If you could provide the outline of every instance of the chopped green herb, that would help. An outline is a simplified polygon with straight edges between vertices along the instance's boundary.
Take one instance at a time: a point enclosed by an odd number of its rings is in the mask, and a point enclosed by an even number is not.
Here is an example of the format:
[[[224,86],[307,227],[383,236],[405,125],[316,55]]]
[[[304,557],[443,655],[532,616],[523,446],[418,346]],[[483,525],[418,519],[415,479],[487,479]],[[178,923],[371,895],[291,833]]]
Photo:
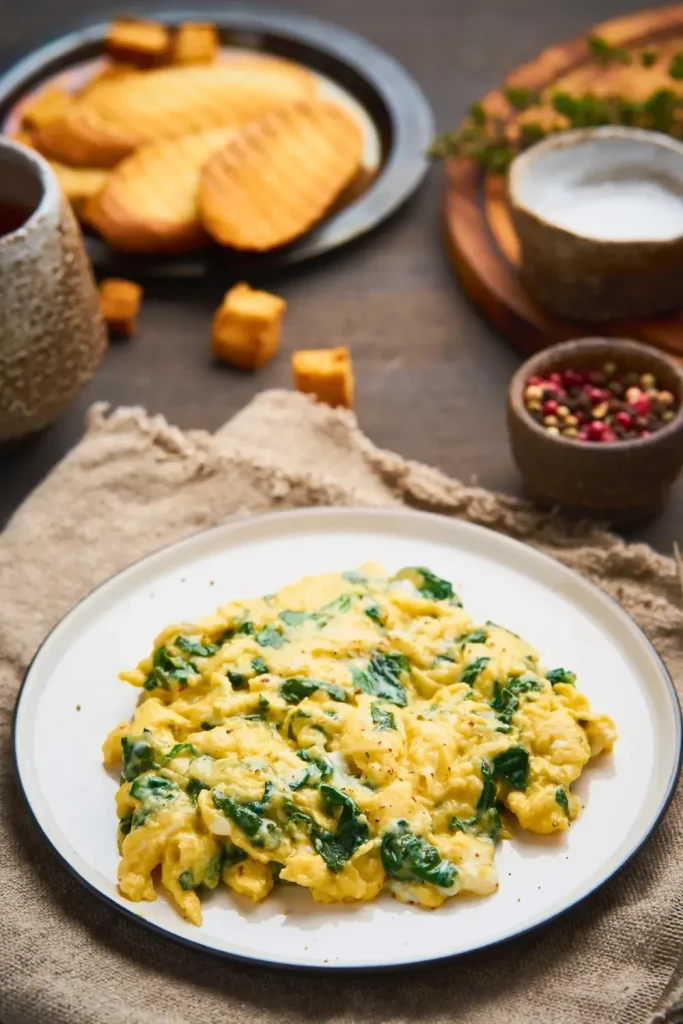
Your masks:
[[[541,98],[539,93],[522,87],[508,87],[505,91],[505,95],[509,103],[516,109],[522,111],[530,107],[539,105]]]
[[[296,704],[318,691],[325,691],[331,699],[340,702],[346,702],[347,695],[343,688],[335,684],[324,681],[299,677],[292,677],[284,682],[280,688],[280,693],[287,703]]]
[[[265,647],[281,648],[285,644],[285,639],[279,631],[271,625],[266,625],[256,636],[256,641],[260,646]]]
[[[524,746],[516,746],[504,751],[494,757],[492,763],[493,777],[504,782],[512,789],[523,790],[527,789],[529,769],[529,752]]]
[[[576,678],[575,674],[563,668],[557,668],[547,672],[546,675],[547,680],[554,686],[559,683],[563,683],[574,686]]]
[[[454,885],[458,872],[457,867],[448,861],[442,859],[437,849],[423,838],[417,836],[409,830],[407,821],[399,819],[392,828],[383,835],[381,846],[381,857],[385,870],[391,877],[404,881],[422,881],[441,888],[449,888]]]
[[[194,876],[192,871],[186,870],[181,873],[178,880],[181,888],[185,891],[193,890],[195,887]]]
[[[252,661],[252,667],[257,677],[268,673],[269,669],[267,664],[263,658],[259,657],[255,657]]]
[[[123,754],[121,778],[126,781],[132,781],[143,773],[159,767],[155,759],[155,750],[146,734],[123,736],[121,742]]]
[[[556,789],[555,798],[557,803],[565,813],[568,820],[570,816],[568,797],[564,787],[561,786]]]
[[[632,58],[627,50],[620,47],[616,47],[611,44],[603,37],[595,35],[590,35],[587,40],[589,48],[594,56],[599,59],[602,63],[607,64],[615,62],[626,64],[630,63]]]
[[[675,80],[683,79],[683,53],[678,52],[674,55],[671,61],[668,72],[670,77]]]
[[[186,653],[195,657],[200,657],[205,658],[213,655],[218,651],[219,647],[211,643],[203,643],[181,635],[174,641],[176,647]]]
[[[480,127],[486,125],[487,119],[487,115],[485,109],[481,103],[472,103],[469,109],[469,114],[470,118],[474,124]]]
[[[376,731],[396,730],[396,724],[394,714],[386,708],[376,702],[371,705],[371,716],[374,723],[374,727]]]
[[[483,656],[476,659],[467,666],[461,673],[459,679],[460,681],[470,685],[475,682],[478,677],[490,661],[489,657]]]

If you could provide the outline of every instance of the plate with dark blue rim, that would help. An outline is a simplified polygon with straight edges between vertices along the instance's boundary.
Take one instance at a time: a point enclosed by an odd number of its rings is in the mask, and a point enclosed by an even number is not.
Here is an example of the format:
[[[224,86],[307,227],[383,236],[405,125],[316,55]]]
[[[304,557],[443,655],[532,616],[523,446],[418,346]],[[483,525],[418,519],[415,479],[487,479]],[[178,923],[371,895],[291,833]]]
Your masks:
[[[219,955],[275,966],[324,970],[386,969],[437,961],[501,943],[539,927],[588,898],[618,872],[646,843],[668,806],[679,773],[681,753],[681,714],[673,684],[657,653],[634,621],[600,589],[555,560],[506,536],[456,519],[404,510],[318,508],[270,514],[230,522],[185,539],[138,562],[98,588],[67,615],[44,642],[28,671],[17,704],[14,739],[19,784],[38,826],[66,868],[114,911],[168,938]],[[203,922],[198,927],[182,917],[159,886],[154,902],[129,902],[117,888],[116,777],[102,765],[102,741],[116,723],[130,718],[138,701],[135,689],[117,677],[149,652],[152,640],[168,622],[192,622],[232,599],[272,592],[305,575],[356,569],[367,561],[377,562],[392,574],[405,565],[426,566],[451,583],[474,621],[499,623],[537,648],[541,665],[571,668],[593,711],[612,717],[618,734],[613,751],[593,757],[572,787],[578,812],[568,828],[554,834],[535,834],[510,822],[511,837],[498,842],[494,854],[500,884],[471,899],[450,899],[434,912],[397,901],[386,891],[368,903],[318,903],[299,885],[280,885],[258,906],[220,886],[202,896]],[[531,773],[545,771],[539,759],[548,758],[556,768],[566,763],[566,740],[553,725],[532,749]],[[436,753],[418,761],[428,774],[440,767]],[[476,883],[477,861],[466,866]]]
[[[314,72],[321,81],[321,93],[337,100],[354,113],[362,127],[366,142],[363,167],[358,179],[332,213],[298,241],[265,254],[237,253],[212,245],[192,254],[173,256],[119,254],[94,235],[85,233],[89,254],[97,271],[147,277],[197,277],[215,273],[255,273],[302,262],[354,241],[389,218],[416,191],[428,168],[427,150],[435,130],[429,103],[411,75],[389,54],[347,30],[307,16],[242,4],[227,4],[218,10],[152,11],[143,15],[173,26],[188,20],[213,22],[218,27],[222,46],[289,58]],[[67,86],[82,84],[102,60],[108,22],[83,25],[33,51],[0,76],[0,130],[6,134],[18,130],[21,107],[30,95],[56,81]]]

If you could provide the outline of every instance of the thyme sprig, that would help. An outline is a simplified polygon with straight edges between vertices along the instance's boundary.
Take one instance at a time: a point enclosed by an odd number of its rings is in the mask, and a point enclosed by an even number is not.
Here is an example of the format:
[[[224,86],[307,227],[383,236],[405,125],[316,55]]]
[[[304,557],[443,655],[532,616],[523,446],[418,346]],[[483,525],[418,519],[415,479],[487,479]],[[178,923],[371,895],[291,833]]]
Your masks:
[[[435,159],[454,156],[474,159],[491,173],[503,173],[517,154],[550,134],[569,129],[616,125],[651,129],[683,140],[683,96],[672,88],[663,88],[655,91],[643,102],[635,102],[619,96],[599,97],[589,93],[576,96],[559,90],[549,97],[551,108],[565,120],[546,127],[534,121],[509,124],[501,117],[490,117],[482,103],[475,103],[470,107],[468,120],[460,130],[436,136],[428,154]],[[636,57],[625,49],[613,46],[600,36],[593,35],[586,40],[590,52],[603,64],[631,64]],[[504,94],[511,107],[520,112],[542,107],[545,101],[540,93],[523,87],[509,86]],[[675,53],[668,68],[669,77],[675,82],[683,80],[683,53]],[[659,55],[655,50],[644,50],[637,58],[642,66],[648,68],[656,65]]]

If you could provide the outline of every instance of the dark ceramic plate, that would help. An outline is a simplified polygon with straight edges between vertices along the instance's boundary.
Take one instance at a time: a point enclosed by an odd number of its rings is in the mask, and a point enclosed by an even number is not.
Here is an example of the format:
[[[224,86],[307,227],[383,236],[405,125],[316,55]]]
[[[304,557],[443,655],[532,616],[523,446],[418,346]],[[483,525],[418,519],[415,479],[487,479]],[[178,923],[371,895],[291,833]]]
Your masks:
[[[95,236],[87,236],[87,248],[98,271],[152,277],[199,276],[216,271],[256,271],[301,262],[350,242],[384,221],[414,192],[428,168],[425,153],[435,131],[430,106],[415,81],[394,59],[365,40],[341,28],[308,17],[239,4],[227,5],[220,11],[194,10],[144,13],[171,26],[185,20],[206,20],[218,24],[223,44],[289,58],[311,69],[323,79],[323,90],[354,110],[365,130],[367,186],[298,242],[263,255],[236,253],[213,246],[185,256],[134,256],[116,253]],[[101,22],[76,29],[29,54],[0,77],[0,128],[5,133],[17,129],[22,104],[36,90],[55,78],[67,84],[79,84],[90,74],[102,56],[108,22]]]

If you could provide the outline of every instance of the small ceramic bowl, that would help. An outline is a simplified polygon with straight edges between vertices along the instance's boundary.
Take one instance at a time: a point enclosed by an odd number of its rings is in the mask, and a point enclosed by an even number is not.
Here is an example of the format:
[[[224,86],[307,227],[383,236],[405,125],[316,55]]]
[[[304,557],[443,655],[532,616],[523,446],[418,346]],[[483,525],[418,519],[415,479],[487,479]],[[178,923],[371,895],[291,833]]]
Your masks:
[[[599,321],[647,315],[680,307],[683,300],[683,144],[659,133],[630,128],[608,127],[557,133],[534,146],[513,160],[507,182],[513,221],[520,240],[523,276],[530,291],[550,312],[572,319]]]
[[[511,379],[508,400],[508,431],[513,455],[531,499],[544,507],[560,507],[571,514],[591,517],[615,524],[631,524],[645,521],[660,512],[683,463],[683,374],[674,362],[660,352],[632,341],[601,338],[587,338],[555,345],[527,360]],[[524,392],[528,378],[535,375],[545,378],[550,372],[571,369],[598,369],[612,361],[621,372],[654,373],[661,387],[672,392],[676,400],[676,414],[673,420],[647,438],[610,443],[582,442],[548,434],[543,426],[534,421],[524,405]]]

